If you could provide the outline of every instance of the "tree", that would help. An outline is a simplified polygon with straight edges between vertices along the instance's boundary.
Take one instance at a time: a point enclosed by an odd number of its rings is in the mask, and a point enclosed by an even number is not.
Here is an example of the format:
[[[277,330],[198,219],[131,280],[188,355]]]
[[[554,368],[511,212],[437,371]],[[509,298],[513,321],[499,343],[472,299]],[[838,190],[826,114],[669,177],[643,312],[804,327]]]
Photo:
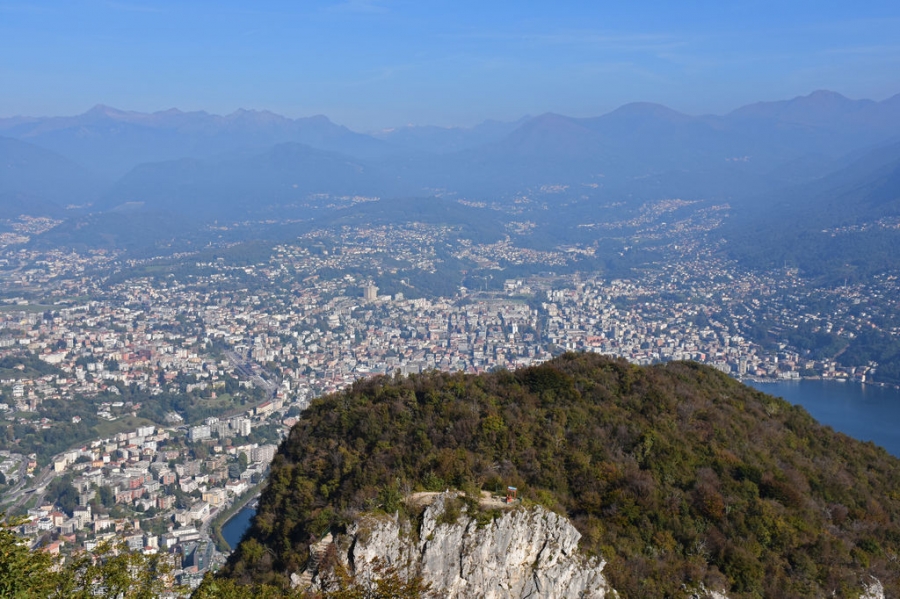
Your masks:
[[[209,454],[209,448],[205,444],[197,443],[192,447],[191,451],[194,459],[199,460],[203,460],[207,458]]]
[[[125,546],[101,545],[96,551],[81,554],[70,561],[60,570],[56,582],[55,592],[46,596],[55,598],[90,599],[153,599],[161,596],[169,589],[174,589],[174,581],[170,574],[171,568],[166,555],[145,556],[141,553],[128,551]]]
[[[77,505],[78,495],[77,490],[73,487],[72,482],[73,476],[70,474],[55,479],[48,485],[46,493],[48,499],[59,506],[64,512],[71,516],[74,509]]]
[[[153,599],[162,595],[168,590],[178,591],[170,575],[171,569],[166,556],[145,556],[139,552],[130,552],[123,546],[103,545],[95,551],[78,555],[64,564],[51,554],[41,550],[30,550],[11,530],[12,523],[0,527],[0,597],[24,599]]]
[[[421,576],[415,576],[407,580],[399,572],[396,567],[387,565],[380,559],[376,558],[373,563],[373,576],[371,580],[367,580],[350,575],[346,568],[339,561],[335,560],[323,577],[324,597],[328,599],[421,599],[435,596],[430,592],[431,584],[424,582]]]
[[[229,579],[223,579],[207,574],[199,587],[191,594],[191,599],[243,599],[250,597],[257,599],[300,599],[305,596],[299,591],[284,590],[278,587],[263,584],[245,585]]]
[[[113,491],[109,486],[103,485],[98,488],[97,496],[99,500],[101,505],[108,508],[115,505],[115,495]]]
[[[53,559],[50,554],[43,552],[32,552],[9,528],[17,523],[13,522],[0,527],[0,596],[27,599],[45,597],[50,597],[54,588]]]

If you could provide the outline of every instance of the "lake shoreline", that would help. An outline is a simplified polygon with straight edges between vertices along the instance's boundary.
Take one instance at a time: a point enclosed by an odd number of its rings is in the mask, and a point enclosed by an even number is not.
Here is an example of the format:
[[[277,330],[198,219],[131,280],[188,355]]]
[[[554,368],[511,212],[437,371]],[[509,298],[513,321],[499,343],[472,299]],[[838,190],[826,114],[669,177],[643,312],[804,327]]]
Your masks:
[[[860,441],[871,441],[881,446],[894,456],[900,457],[900,429],[892,424],[900,421],[900,391],[893,387],[870,384],[848,384],[826,379],[776,380],[768,379],[764,381],[746,380],[742,382],[764,393],[781,397],[790,403],[801,406],[819,422]]]
[[[878,388],[900,390],[900,385],[896,385],[888,383],[867,381],[860,381],[844,378],[830,378],[815,376],[817,377],[801,377],[797,379],[786,379],[762,377],[734,377],[740,382],[746,384],[750,383],[769,384],[786,384],[795,383],[803,381],[820,381],[830,383],[839,383],[843,384],[850,383],[862,386],[870,386]]]

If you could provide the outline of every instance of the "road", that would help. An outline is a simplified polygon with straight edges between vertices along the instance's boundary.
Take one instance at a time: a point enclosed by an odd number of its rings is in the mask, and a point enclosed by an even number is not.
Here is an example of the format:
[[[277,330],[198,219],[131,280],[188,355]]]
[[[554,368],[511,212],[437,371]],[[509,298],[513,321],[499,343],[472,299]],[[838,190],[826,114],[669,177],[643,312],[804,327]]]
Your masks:
[[[209,533],[209,528],[212,522],[218,514],[220,510],[228,506],[222,506],[211,510],[209,516],[203,521],[199,530],[202,537],[206,540],[211,540]]]
[[[21,460],[18,467],[17,481],[7,492],[3,498],[3,502],[11,498],[15,498],[28,486],[26,478],[28,459],[21,455]]]
[[[37,477],[27,481],[22,488],[6,496],[6,499],[13,498],[14,502],[8,506],[7,512],[11,512],[19,508],[33,497],[37,497],[37,504],[39,504],[45,490],[50,481],[54,478],[55,474],[50,464],[39,472]]]

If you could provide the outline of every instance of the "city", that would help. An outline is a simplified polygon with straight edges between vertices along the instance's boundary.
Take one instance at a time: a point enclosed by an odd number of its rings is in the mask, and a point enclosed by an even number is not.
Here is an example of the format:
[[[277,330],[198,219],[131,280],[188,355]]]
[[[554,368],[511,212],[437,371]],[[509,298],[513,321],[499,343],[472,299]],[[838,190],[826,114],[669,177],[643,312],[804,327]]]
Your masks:
[[[876,328],[896,338],[897,275],[877,276],[867,283],[823,288],[811,284],[792,268],[763,273],[741,270],[698,240],[696,225],[661,222],[669,209],[645,215],[646,240],[661,244],[670,258],[641,268],[639,277],[608,278],[601,273],[554,274],[553,270],[594,249],[566,247],[539,251],[516,246],[511,240],[486,245],[461,237],[454,228],[419,223],[319,230],[273,246],[257,260],[176,256],[178,268],[156,266],[160,259],[122,261],[114,254],[5,249],[4,304],[0,313],[0,404],[7,433],[0,439],[3,511],[24,518],[16,530],[38,548],[65,555],[112,540],[147,553],[171,553],[178,580],[191,586],[222,562],[229,549],[220,537],[222,523],[256,495],[280,441],[312,398],[343,389],[358,379],[379,375],[411,375],[433,369],[473,373],[538,364],[564,351],[598,352],[641,364],[673,360],[696,360],[739,378],[766,380],[812,377],[861,382],[877,381],[878,362],[850,363],[796,343],[797,331],[810,331],[840,341]],[[488,284],[482,289],[459,287],[453,295],[427,294],[415,286],[416,274],[440,274],[447,256],[469,261]],[[505,279],[499,261],[533,265],[538,273]],[[386,295],[373,281],[387,272],[402,288]],[[693,217],[705,223],[718,211],[703,209]]]

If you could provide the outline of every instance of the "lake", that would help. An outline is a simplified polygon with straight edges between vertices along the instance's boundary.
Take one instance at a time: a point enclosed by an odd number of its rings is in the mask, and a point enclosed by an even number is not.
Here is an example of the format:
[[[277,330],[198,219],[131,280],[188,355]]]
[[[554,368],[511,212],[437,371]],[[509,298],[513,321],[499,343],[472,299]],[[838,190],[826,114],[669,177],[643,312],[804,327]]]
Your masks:
[[[790,403],[801,405],[818,421],[850,436],[865,441],[872,441],[883,447],[894,456],[900,457],[900,390],[869,385],[828,381],[802,380],[770,383],[748,383],[753,387],[768,394],[782,397]]]

